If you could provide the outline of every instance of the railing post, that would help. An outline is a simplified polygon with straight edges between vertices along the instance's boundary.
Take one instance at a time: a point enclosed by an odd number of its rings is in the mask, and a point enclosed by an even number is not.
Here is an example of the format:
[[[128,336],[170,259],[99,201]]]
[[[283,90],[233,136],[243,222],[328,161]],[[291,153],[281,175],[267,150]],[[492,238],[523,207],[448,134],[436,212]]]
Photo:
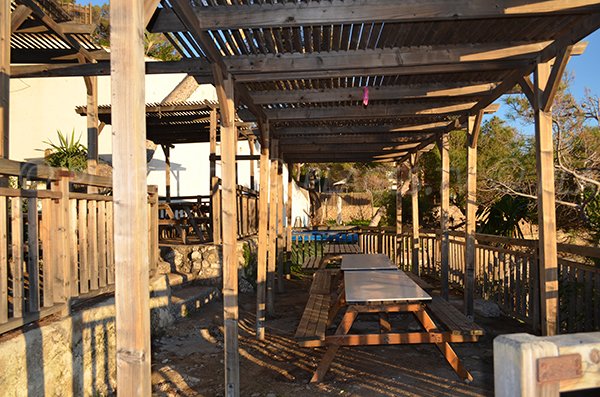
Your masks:
[[[149,258],[150,262],[149,266],[150,274],[152,275],[156,269],[158,262],[159,253],[158,238],[158,186],[152,185],[148,187],[148,193],[149,201],[148,199],[149,217]]]
[[[221,196],[219,187],[220,183],[219,178],[215,176],[216,177],[212,177],[211,190],[211,201],[212,223],[213,243],[217,245],[221,244]]]
[[[63,314],[68,316],[69,310],[69,301],[72,295],[71,286],[72,279],[70,259],[70,250],[68,246],[69,236],[69,187],[70,175],[69,171],[62,168],[59,172],[59,179],[51,182],[51,190],[61,194],[61,198],[54,200],[52,207],[53,214],[52,218],[54,223],[51,227],[51,231],[54,235],[53,239],[52,254],[55,259],[54,288],[54,302],[67,303]]]

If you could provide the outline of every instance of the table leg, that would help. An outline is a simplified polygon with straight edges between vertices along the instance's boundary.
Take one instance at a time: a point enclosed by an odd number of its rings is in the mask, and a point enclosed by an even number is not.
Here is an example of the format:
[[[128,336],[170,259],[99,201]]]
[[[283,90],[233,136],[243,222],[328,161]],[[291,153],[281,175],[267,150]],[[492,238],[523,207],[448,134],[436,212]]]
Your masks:
[[[329,369],[336,354],[340,347],[338,344],[331,344],[328,348],[325,354],[321,360],[314,374],[309,383],[321,382]],[[358,314],[357,310],[351,306],[348,309],[344,315],[340,324],[335,333],[337,335],[346,335],[350,330]]]
[[[389,316],[387,312],[381,312],[380,314],[379,312],[379,317],[380,333],[386,333],[391,332],[392,329],[391,324],[389,320]]]
[[[463,365],[457,355],[448,342],[442,342],[440,343],[435,343],[436,346],[459,377],[464,381],[469,382],[473,381],[473,377]],[[424,308],[420,310],[413,312],[426,331],[429,332],[436,331],[437,327],[429,315]]]
[[[342,286],[336,295],[334,299],[328,315],[327,327],[331,326],[336,316],[339,311],[345,304],[345,291],[343,287],[343,281]]]

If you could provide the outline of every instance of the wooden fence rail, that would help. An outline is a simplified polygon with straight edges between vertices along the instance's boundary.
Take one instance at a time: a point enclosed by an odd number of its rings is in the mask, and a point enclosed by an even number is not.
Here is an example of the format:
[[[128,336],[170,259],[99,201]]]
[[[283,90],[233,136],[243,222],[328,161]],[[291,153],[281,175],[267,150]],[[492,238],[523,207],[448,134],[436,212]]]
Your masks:
[[[58,312],[68,313],[71,303],[114,290],[115,277],[114,266],[113,208],[110,178],[74,172],[45,166],[0,159],[0,173],[13,187],[0,187],[0,334]],[[151,270],[155,269],[158,259],[158,199],[156,187],[150,186],[148,192],[148,209],[150,217],[149,240]],[[103,193],[85,193],[88,187],[94,187]]]
[[[476,264],[475,268],[476,294],[481,298],[495,302],[506,314],[530,324],[536,329],[539,325],[539,295],[537,241],[480,234],[476,234]],[[600,248],[579,246],[570,244],[558,244],[560,321],[561,332],[578,332],[600,330]],[[385,253],[404,270],[411,270],[411,258],[412,236],[407,234],[396,236],[392,230],[377,231],[371,229],[359,231],[359,243],[364,253]],[[420,233],[419,274],[441,279],[440,231],[423,231]],[[449,232],[449,280],[451,287],[462,291],[464,284],[465,258],[465,243],[464,232]]]

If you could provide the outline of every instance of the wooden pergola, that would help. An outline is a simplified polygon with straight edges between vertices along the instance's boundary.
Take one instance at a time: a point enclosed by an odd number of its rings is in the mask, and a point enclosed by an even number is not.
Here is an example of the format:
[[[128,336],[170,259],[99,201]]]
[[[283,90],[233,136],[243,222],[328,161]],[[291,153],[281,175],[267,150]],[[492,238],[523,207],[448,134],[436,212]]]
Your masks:
[[[383,161],[410,164],[414,198],[419,153],[438,144],[442,155],[442,294],[448,295],[448,240],[449,176],[448,133],[462,127],[468,134],[468,157],[466,241],[465,313],[473,315],[475,247],[476,173],[477,140],[483,115],[497,98],[518,86],[530,101],[535,112],[538,184],[541,321],[543,334],[556,333],[558,302],[555,203],[551,105],[569,57],[582,53],[586,45],[578,42],[600,27],[600,0],[420,0],[247,1],[139,0],[111,0],[111,65],[97,58],[86,64],[66,64],[55,58],[42,65],[10,66],[9,32],[10,18],[9,0],[2,0],[2,46],[0,68],[4,88],[9,75],[15,77],[87,75],[94,76],[111,73],[115,204],[117,337],[118,391],[124,395],[150,395],[150,348],[148,295],[148,252],[146,243],[136,237],[145,233],[148,223],[141,203],[146,200],[144,74],[185,72],[216,87],[219,100],[222,173],[223,283],[225,338],[225,395],[239,396],[239,380],[235,181],[236,112],[249,111],[259,126],[261,181],[258,268],[257,335],[263,339],[266,309],[272,310],[278,218],[282,218],[280,164],[303,162],[360,162]],[[164,33],[182,56],[181,62],[143,62],[143,29]],[[8,90],[1,89],[2,116],[5,124]],[[29,5],[32,1],[18,0],[17,4]],[[6,123],[1,134],[8,139]]]

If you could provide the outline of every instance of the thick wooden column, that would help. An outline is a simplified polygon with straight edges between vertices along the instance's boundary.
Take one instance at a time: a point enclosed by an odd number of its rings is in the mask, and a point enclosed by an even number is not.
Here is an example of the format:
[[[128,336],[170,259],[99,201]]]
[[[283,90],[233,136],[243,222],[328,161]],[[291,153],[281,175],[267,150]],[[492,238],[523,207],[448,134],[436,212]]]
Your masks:
[[[267,313],[273,316],[275,312],[274,303],[274,298],[275,276],[277,257],[277,229],[278,187],[278,140],[271,138],[271,157],[269,203],[269,237],[268,260],[267,287]]]
[[[221,113],[221,163],[222,185],[222,243],[223,265],[223,296],[225,351],[224,363],[225,367],[225,396],[239,396],[239,360],[238,337],[238,287],[237,230],[236,179],[236,152],[237,132],[235,121],[234,83],[232,78],[229,74],[225,80],[220,71],[216,68],[214,74]]]
[[[283,163],[281,159],[278,161],[277,178],[278,191],[277,195],[278,199],[277,204],[277,267],[277,287],[279,293],[284,293],[284,252],[285,248],[284,229],[284,200],[283,177]],[[278,154],[280,157],[280,151],[278,148]]]
[[[419,255],[420,247],[419,228],[420,230],[419,221],[418,185],[419,184],[418,169],[418,154],[411,154],[410,161],[411,196],[412,200],[412,272],[418,275],[420,271],[419,266]]]
[[[255,182],[255,162],[253,159],[249,160],[250,181],[250,189],[254,190],[256,189]],[[252,157],[255,153],[255,141],[254,137],[250,136],[248,139],[249,151]]]
[[[558,331],[558,275],[555,200],[555,185],[553,147],[552,119],[551,106],[554,95],[547,99],[543,97],[545,93],[556,81],[560,82],[561,76],[555,77],[555,81],[550,81],[551,72],[549,63],[538,63],[535,69],[534,78],[534,104],[538,187],[537,192],[537,200],[539,235],[539,269],[541,328],[543,335],[555,335]]]
[[[440,216],[441,241],[440,245],[441,271],[441,294],[444,299],[448,300],[449,294],[449,221],[449,194],[450,178],[449,155],[449,147],[448,134],[443,134],[440,138],[440,144],[439,144],[441,159],[441,176],[440,197],[441,201]]]
[[[88,152],[87,171],[90,174],[97,174],[98,156],[98,81],[96,76],[86,76],[84,79],[86,87],[86,96],[87,100],[86,111]]]
[[[0,142],[0,158],[9,158],[9,113],[10,91],[10,47],[11,25],[11,17],[10,0],[0,0]],[[6,184],[1,185],[6,187]]]
[[[151,359],[150,334],[149,277],[148,232],[146,149],[144,43],[144,0],[111,0],[111,75],[113,139],[113,167],[115,279],[117,386],[119,396],[149,396],[151,392],[150,363]]]
[[[269,243],[268,231],[269,221],[269,173],[270,169],[269,154],[269,147],[270,143],[268,122],[261,123],[260,180],[259,200],[258,237],[257,280],[257,317],[256,324],[257,330],[256,334],[258,340],[264,340],[265,331],[266,309],[265,298],[266,300],[267,262],[267,254]]]
[[[402,187],[403,183],[402,176],[402,164],[396,164],[396,183],[397,187],[396,192],[396,264],[403,267],[404,263],[401,263],[403,257],[402,252],[403,249],[402,244]]]
[[[166,201],[168,204],[171,200],[171,175],[170,152],[170,144],[163,144],[162,147],[165,157],[165,191]]]
[[[217,109],[212,109],[210,113],[210,128],[209,132],[210,150],[209,163],[210,187],[211,219],[213,243],[217,245],[221,243],[221,205],[220,186],[219,179],[216,175],[216,159],[217,137]]]
[[[290,261],[292,252],[292,211],[293,189],[293,170],[294,166],[292,163],[288,163],[287,197],[286,212],[286,261]]]
[[[477,207],[476,197],[477,175],[477,135],[478,137],[483,111],[476,116],[469,116],[468,120],[467,135],[467,177],[466,206],[465,237],[465,262],[464,285],[464,312],[468,318],[473,319],[474,302],[475,264],[476,257],[475,252],[476,213]]]

